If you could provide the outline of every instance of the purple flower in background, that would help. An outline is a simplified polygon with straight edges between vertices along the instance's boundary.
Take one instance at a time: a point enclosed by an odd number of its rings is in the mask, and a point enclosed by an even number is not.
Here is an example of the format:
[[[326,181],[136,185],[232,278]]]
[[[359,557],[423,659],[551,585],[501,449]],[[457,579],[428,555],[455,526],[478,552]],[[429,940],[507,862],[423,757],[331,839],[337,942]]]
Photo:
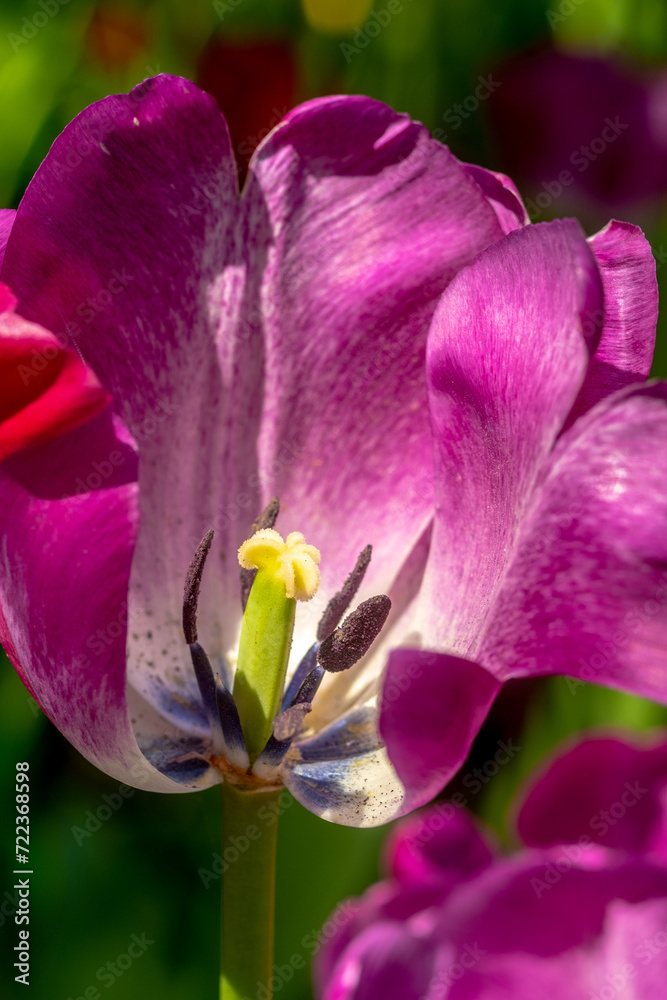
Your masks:
[[[374,552],[356,599],[389,594],[393,610],[371,653],[345,672],[326,677],[281,767],[281,780],[306,807],[330,820],[361,825],[383,822],[430,799],[461,764],[501,683],[509,677],[564,672],[664,700],[667,516],[663,466],[667,421],[664,385],[644,385],[652,355],[657,303],[653,258],[638,228],[615,222],[588,241],[574,220],[529,227],[510,180],[458,162],[418,124],[365,97],[326,98],[296,108],[256,150],[241,196],[224,121],[210,98],[185,80],[163,76],[86,109],[54,144],[16,212],[0,277],[18,295],[18,314],[51,330],[80,351],[114,401],[113,408],[60,439],[4,462],[0,479],[0,639],[31,692],[68,739],[93,763],[120,780],[156,791],[187,791],[220,782],[212,731],[181,628],[184,574],[204,533],[216,531],[200,589],[198,623],[201,642],[221,680],[232,687],[242,610],[236,552],[271,496],[281,498],[280,532],[300,532],[321,552],[319,597],[298,611],[291,676],[312,647],[326,601],[339,590],[367,543]]]
[[[565,53],[548,49],[522,55],[496,71],[502,83],[487,105],[502,163],[532,195],[526,203],[534,220],[544,212],[559,214],[574,205],[578,209],[591,205],[606,217],[610,210],[625,213],[667,193],[667,72],[643,71],[609,59]]]
[[[356,905],[346,904],[347,919],[321,949],[314,967],[318,1000],[530,1000],[612,1000],[617,996],[651,1000],[663,996],[667,965],[667,743],[635,746],[614,737],[587,740],[555,761],[530,789],[518,816],[518,828],[526,849],[503,857],[463,810],[445,802],[401,823],[391,838],[388,854],[389,879],[370,889]]]

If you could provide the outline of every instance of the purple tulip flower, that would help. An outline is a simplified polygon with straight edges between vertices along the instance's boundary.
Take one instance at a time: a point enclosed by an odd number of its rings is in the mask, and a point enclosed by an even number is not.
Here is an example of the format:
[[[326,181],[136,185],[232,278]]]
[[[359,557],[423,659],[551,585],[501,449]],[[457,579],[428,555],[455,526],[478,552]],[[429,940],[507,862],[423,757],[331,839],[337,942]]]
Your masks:
[[[635,745],[610,737],[587,740],[555,761],[531,788],[518,815],[518,829],[527,848],[512,856],[500,856],[487,834],[481,833],[463,808],[444,802],[401,823],[391,837],[388,853],[389,880],[371,888],[359,901],[348,902],[333,922],[339,929],[326,940],[315,962],[316,995],[322,1000],[528,1000],[614,1000],[618,997],[653,1000],[663,995],[667,962],[667,743]]]
[[[157,791],[189,791],[219,782],[211,720],[196,680],[181,624],[184,576],[205,531],[216,530],[199,593],[198,634],[219,679],[231,689],[242,611],[236,552],[270,497],[281,498],[280,531],[300,531],[321,553],[320,595],[298,611],[288,696],[317,644],[318,621],[368,543],[374,551],[357,599],[389,594],[393,611],[372,651],[346,672],[326,676],[280,767],[280,779],[306,807],[330,820],[358,825],[377,824],[428,800],[462,762],[500,684],[508,676],[588,670],[607,645],[596,681],[663,698],[664,607],[665,503],[658,453],[666,436],[663,386],[626,388],[649,374],[656,315],[655,270],[648,245],[637,228],[615,223],[588,242],[574,221],[531,227],[512,184],[504,177],[460,164],[416,122],[364,97],[325,98],[295,109],[257,149],[241,196],[225,123],[211,99],[188,81],[162,76],[84,110],[54,144],[15,214],[0,277],[17,294],[19,313],[78,349],[114,400],[113,408],[58,440],[5,461],[0,480],[0,639],[30,691],[65,736],[93,763],[120,781]],[[379,725],[379,689],[388,663]],[[638,607],[636,628],[625,617]],[[660,613],[642,611],[651,599]]]

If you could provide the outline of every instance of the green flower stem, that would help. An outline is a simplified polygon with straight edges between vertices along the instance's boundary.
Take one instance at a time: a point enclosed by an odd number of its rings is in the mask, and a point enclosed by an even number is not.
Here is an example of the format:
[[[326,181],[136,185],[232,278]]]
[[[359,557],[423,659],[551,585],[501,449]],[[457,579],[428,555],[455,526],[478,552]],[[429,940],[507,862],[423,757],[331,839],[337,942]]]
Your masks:
[[[271,984],[273,957],[275,885],[277,830],[281,789],[262,792],[241,792],[227,782],[222,783],[223,823],[223,862],[227,866],[222,875],[221,954],[220,1000],[256,1000],[258,994],[265,999],[271,995]]]
[[[266,567],[258,570],[250,592],[243,620],[233,692],[238,709],[247,748],[252,764],[264,747],[272,731],[273,720],[280,706],[293,632],[296,600],[286,597],[284,580],[280,578],[272,568]]]

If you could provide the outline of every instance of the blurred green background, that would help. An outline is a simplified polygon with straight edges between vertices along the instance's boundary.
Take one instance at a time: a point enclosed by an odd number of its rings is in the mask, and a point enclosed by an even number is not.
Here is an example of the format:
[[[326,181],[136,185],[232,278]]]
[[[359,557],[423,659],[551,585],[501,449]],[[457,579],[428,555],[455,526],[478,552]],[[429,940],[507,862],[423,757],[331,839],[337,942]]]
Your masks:
[[[494,118],[493,99],[472,100],[480,78],[495,80],[502,95],[505,69],[527,54],[552,51],[619,61],[639,80],[655,80],[667,58],[667,12],[663,0],[477,0],[404,0],[390,17],[387,2],[360,0],[215,0],[163,0],[159,3],[34,0],[0,4],[0,207],[14,207],[55,136],[85,105],[159,72],[182,74],[212,91],[227,115],[243,173],[251,149],[293,104],[319,95],[338,92],[369,94],[422,121],[461,158],[503,171],[530,161],[531,145],[550,121],[535,122],[505,104],[505,119]],[[113,809],[103,797],[118,805],[118,784],[90,767],[49,724],[3,658],[0,662],[0,938],[3,996],[25,995],[13,981],[13,786],[15,761],[29,761],[32,781],[31,854],[34,870],[31,901],[32,995],[40,1000],[71,1000],[111,989],[127,1000],[152,995],[171,1000],[204,1000],[217,994],[219,880],[205,886],[199,870],[213,871],[213,854],[221,849],[218,793],[166,796],[136,792]],[[504,825],[515,789],[540,759],[564,738],[591,727],[649,728],[667,723],[666,710],[634,698],[557,678],[507,685],[461,774],[492,759],[498,739],[513,738],[522,750],[468,802],[510,844]],[[379,853],[386,831],[354,831],[319,822],[288,798],[280,823],[276,964],[301,954],[306,964],[275,995],[299,1000],[311,996],[308,963],[319,928],[340,899],[362,890],[378,876]],[[577,193],[576,210],[590,234],[614,215],[642,224],[657,254],[659,279],[664,286],[667,254],[667,184],[642,191],[642,163],[626,166],[638,173],[638,194],[621,205],[590,187]],[[126,952],[133,934],[152,942],[130,968],[96,980],[96,971]],[[526,197],[534,198],[553,176],[534,179],[526,167],[525,176],[514,175]],[[543,220],[573,211],[566,190],[539,217]],[[509,113],[519,137],[509,161],[502,129]],[[667,375],[666,337],[660,333],[654,373]],[[89,837],[81,835],[87,820],[102,807],[109,815]],[[617,115],[615,91],[601,114]]]

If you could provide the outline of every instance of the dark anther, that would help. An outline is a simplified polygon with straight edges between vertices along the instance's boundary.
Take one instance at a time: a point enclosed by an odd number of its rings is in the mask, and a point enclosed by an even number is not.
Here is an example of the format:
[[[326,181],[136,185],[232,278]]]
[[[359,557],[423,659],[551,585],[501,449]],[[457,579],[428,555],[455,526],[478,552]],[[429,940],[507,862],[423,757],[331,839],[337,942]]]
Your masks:
[[[183,602],[183,629],[187,643],[191,645],[197,641],[197,627],[196,622],[198,601],[201,579],[205,562],[215,532],[211,529],[205,535],[199,545],[188,569],[185,582]]]
[[[343,586],[331,599],[327,605],[318,625],[317,638],[321,642],[329,636],[334,630],[355,596],[364,576],[371,559],[372,547],[368,544],[360,554],[354,568],[346,580]]]
[[[380,594],[361,603],[356,610],[347,617],[340,627],[336,628],[321,644],[318,656],[318,662],[326,671],[335,672],[347,670],[365,655],[384,625],[391,607],[391,600],[386,596]]]
[[[273,528],[276,522],[280,508],[280,503],[278,498],[274,497],[254,522],[251,528],[250,537],[258,531],[267,528]],[[254,569],[249,569],[241,568],[240,572],[241,588],[241,597],[242,609],[245,610],[249,594],[257,571]]]
[[[274,720],[273,725],[273,737],[279,742],[290,740],[302,729],[305,716],[312,710],[312,704],[308,702],[302,702],[292,706],[279,714]]]

